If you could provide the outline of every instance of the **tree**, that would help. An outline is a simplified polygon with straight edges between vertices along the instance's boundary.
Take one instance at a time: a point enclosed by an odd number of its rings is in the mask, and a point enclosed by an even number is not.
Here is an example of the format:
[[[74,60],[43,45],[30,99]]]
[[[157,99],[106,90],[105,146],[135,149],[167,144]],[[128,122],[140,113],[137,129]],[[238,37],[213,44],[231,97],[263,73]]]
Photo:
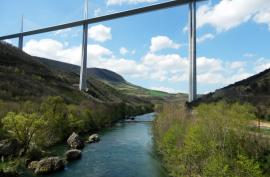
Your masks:
[[[22,144],[24,148],[24,149],[23,153],[27,151],[32,141],[34,136],[40,131],[41,131],[45,124],[46,124],[44,120],[37,114],[33,113],[34,114],[29,114],[21,113],[17,114],[13,112],[9,112],[6,117],[4,117],[2,121],[4,129],[9,133],[11,137],[16,139]]]
[[[41,113],[44,119],[47,123],[46,132],[44,132],[42,139],[44,139],[48,144],[46,145],[49,145],[62,141],[69,132],[68,117],[68,111],[67,106],[62,98],[58,96],[59,97],[49,97],[44,100],[41,105]]]

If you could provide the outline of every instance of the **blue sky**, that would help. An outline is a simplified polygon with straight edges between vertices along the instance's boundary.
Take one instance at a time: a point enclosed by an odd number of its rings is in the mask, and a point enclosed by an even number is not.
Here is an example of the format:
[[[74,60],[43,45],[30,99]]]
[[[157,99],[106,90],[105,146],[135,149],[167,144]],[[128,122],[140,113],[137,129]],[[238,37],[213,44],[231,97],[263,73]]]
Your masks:
[[[183,6],[97,24],[89,25],[88,54],[88,67],[98,67],[112,70],[122,75],[130,82],[148,88],[172,92],[188,92],[188,33],[186,28],[188,21],[188,6]],[[197,50],[198,72],[198,92],[204,94],[250,76],[270,67],[270,0],[213,0],[198,3],[197,12],[198,25],[197,34],[198,46]],[[0,36],[19,32],[21,15],[24,14],[24,27],[25,31],[83,19],[84,0],[1,0],[0,13]],[[24,41],[24,50],[30,54],[49,58],[79,65],[81,52],[82,27],[75,28],[26,37]],[[115,12],[162,2],[162,0],[89,0],[89,18]],[[6,41],[15,45],[19,42],[16,38]]]

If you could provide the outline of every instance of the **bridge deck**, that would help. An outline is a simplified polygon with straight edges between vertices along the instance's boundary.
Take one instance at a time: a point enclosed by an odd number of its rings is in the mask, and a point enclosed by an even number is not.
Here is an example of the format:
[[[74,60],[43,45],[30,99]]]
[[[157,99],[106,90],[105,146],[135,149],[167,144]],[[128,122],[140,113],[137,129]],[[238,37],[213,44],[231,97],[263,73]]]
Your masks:
[[[39,29],[20,33],[13,34],[9,35],[1,36],[0,39],[1,40],[9,39],[23,36],[27,36],[37,34],[55,31],[63,29],[75,27],[84,25],[85,24],[91,24],[95,23],[102,22],[119,18],[136,15],[138,14],[145,13],[162,9],[169,8],[186,4],[187,4],[194,1],[192,0],[175,0],[167,2],[152,5],[140,8],[124,11],[93,18],[73,22],[54,26]],[[196,0],[196,2],[202,1],[206,1],[204,0]]]

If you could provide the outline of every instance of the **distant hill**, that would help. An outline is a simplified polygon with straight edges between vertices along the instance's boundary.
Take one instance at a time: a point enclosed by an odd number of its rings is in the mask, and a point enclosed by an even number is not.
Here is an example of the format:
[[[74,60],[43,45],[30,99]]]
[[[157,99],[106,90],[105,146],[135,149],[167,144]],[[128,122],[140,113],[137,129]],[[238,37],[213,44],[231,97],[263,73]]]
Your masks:
[[[105,80],[103,81],[122,83],[126,83],[125,79],[120,75],[116,73],[106,69],[94,68],[88,68],[87,70],[87,74],[100,80]],[[53,60],[44,58],[36,57],[35,57],[37,60],[43,63],[49,67],[50,68],[58,70],[62,70],[68,72],[72,72],[78,74],[80,73],[80,67],[76,65],[66,63]]]
[[[269,69],[243,80],[230,85],[223,88],[219,89],[212,93],[207,94],[201,97],[192,103],[190,104],[193,105],[197,105],[201,103],[215,102],[221,100],[225,100],[231,102],[239,102],[243,103],[246,102],[251,104],[255,106],[259,115],[268,119],[270,119],[270,67]]]
[[[128,82],[120,75],[116,73],[106,69],[94,68],[88,68],[87,71],[88,77],[93,77],[104,82],[104,83],[108,84],[112,87],[123,93],[133,96],[150,99],[153,102],[160,102],[165,100],[168,101],[186,101],[187,99],[187,95],[185,94],[170,94],[165,92],[147,89],[143,88],[144,87],[137,86]],[[50,68],[53,68],[54,70],[58,70],[67,72],[77,74],[79,75],[80,71],[80,67],[79,66],[61,62],[53,60],[37,57],[36,58],[37,60],[46,65]]]
[[[65,65],[62,63],[54,62],[55,66],[53,68],[46,63],[50,60],[37,60],[37,58],[29,55],[17,48],[4,42],[0,42],[0,100],[11,101],[15,101],[38,100],[43,97],[50,96],[62,96],[67,102],[74,103],[79,103],[84,100],[102,103],[123,103],[131,105],[138,105],[151,104],[148,100],[134,96],[125,94],[98,79],[106,77],[112,81],[120,81],[124,82],[123,78],[115,73],[108,71],[97,69],[90,69],[94,74],[88,77],[87,83],[89,90],[86,94],[78,90],[79,77],[78,70],[78,66],[70,65]],[[68,72],[56,69],[59,68],[65,68]],[[110,73],[110,77],[106,75]]]

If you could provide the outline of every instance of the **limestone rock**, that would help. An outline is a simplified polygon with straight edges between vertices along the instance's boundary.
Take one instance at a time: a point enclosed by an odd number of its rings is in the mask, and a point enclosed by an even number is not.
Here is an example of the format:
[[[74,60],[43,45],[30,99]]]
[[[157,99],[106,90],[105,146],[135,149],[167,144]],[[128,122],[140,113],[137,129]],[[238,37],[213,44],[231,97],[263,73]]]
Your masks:
[[[50,158],[45,158],[39,161],[36,166],[34,173],[38,175],[48,174],[64,169],[65,163],[64,165],[64,161],[61,158],[57,157],[48,157]]]
[[[94,134],[89,137],[87,142],[90,143],[94,143],[100,141],[100,138],[98,134]]]
[[[82,149],[84,147],[84,143],[79,136],[79,135],[73,132],[68,139],[67,142],[70,147],[76,149]]]
[[[72,150],[68,150],[65,154],[66,160],[70,162],[71,161],[77,160],[81,158],[81,150],[73,149]]]

